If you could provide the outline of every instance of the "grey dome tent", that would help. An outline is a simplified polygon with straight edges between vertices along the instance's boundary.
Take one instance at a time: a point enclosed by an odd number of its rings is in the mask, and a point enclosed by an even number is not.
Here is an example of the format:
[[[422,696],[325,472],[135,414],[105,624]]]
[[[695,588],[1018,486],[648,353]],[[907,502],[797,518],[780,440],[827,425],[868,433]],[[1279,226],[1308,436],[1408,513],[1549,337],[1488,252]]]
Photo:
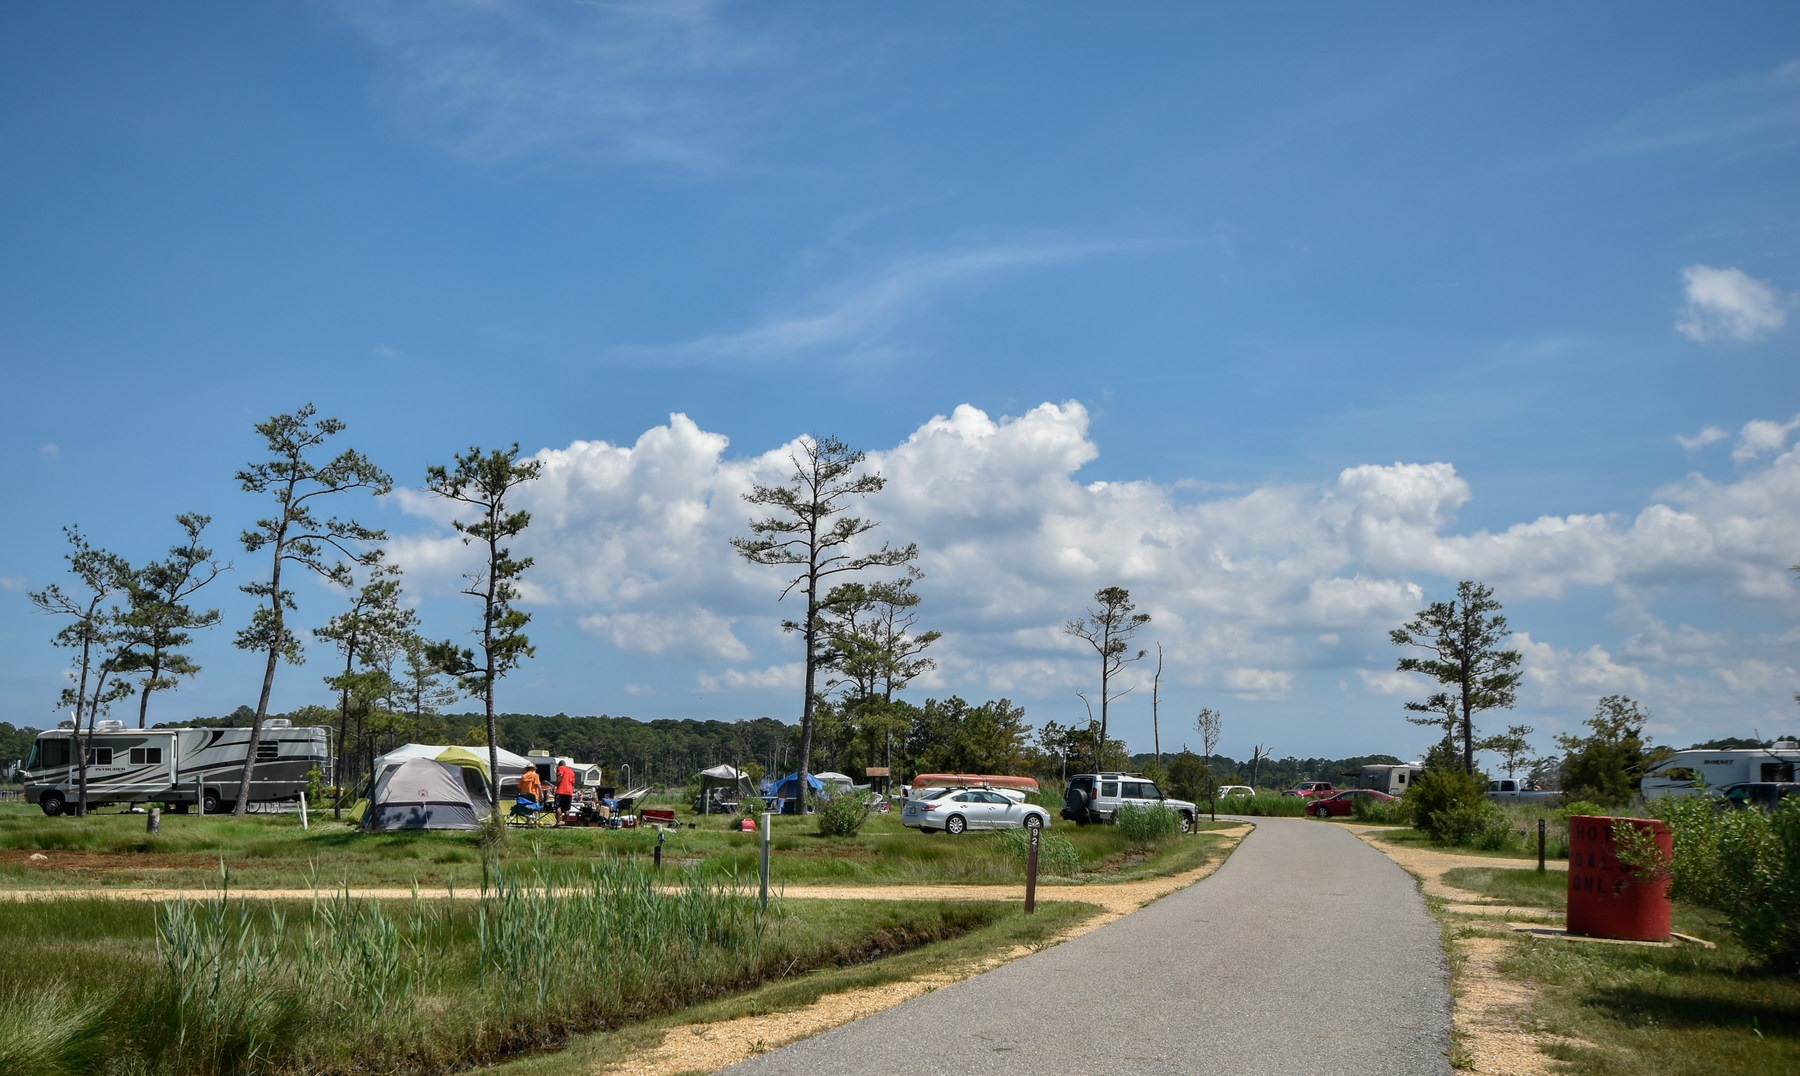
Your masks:
[[[477,830],[488,813],[486,782],[478,769],[415,756],[386,767],[377,775],[371,800],[363,818],[363,829],[373,832],[415,829]]]

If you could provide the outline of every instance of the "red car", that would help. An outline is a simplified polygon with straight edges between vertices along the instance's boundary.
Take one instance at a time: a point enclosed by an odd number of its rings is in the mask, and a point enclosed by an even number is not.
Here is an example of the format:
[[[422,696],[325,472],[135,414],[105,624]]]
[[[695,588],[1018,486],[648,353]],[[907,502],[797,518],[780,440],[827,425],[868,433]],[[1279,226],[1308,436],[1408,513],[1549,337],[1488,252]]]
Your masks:
[[[1351,789],[1334,793],[1315,800],[1307,806],[1307,813],[1319,818],[1339,816],[1348,816],[1354,813],[1356,801],[1360,799],[1372,801],[1393,802],[1398,798],[1373,789]]]
[[[1328,781],[1306,781],[1282,792],[1281,795],[1299,797],[1305,799],[1313,799],[1327,795],[1335,791],[1333,784]]]

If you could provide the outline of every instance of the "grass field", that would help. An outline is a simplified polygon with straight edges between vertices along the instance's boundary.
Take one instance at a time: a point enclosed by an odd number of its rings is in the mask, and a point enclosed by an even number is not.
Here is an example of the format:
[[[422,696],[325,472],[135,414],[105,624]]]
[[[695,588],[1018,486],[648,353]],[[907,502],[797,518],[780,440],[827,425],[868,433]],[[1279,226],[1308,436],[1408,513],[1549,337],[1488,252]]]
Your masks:
[[[86,886],[171,889],[215,886],[221,861],[227,863],[238,888],[479,887],[487,865],[480,841],[471,833],[437,832],[367,834],[315,814],[310,829],[302,829],[297,815],[227,816],[164,815],[158,836],[145,833],[145,817],[110,809],[81,818],[46,818],[34,807],[0,804],[0,887]],[[854,837],[822,838],[810,818],[776,817],[770,839],[775,878],[784,885],[1003,884],[1023,881],[1023,861],[1002,851],[990,834],[928,835],[904,829],[896,813],[874,816]],[[610,830],[584,827],[513,829],[499,858],[502,863],[528,860],[579,863],[604,855],[651,862],[660,841],[664,863],[742,879],[759,875],[760,834],[726,829],[723,819],[683,815],[695,828]],[[1078,884],[1097,879],[1112,881],[1185,869],[1210,842],[1178,842],[1148,856],[1133,848],[1116,827],[1056,824],[1046,835],[1069,842],[1079,859],[1074,871],[1043,879],[1045,884]]]
[[[83,818],[46,818],[33,807],[0,805],[0,889],[54,891],[57,899],[0,904],[0,1055],[33,1071],[179,1073],[446,1072],[507,1059],[554,1055],[574,1040],[585,1058],[621,1051],[653,1022],[690,1020],[692,1011],[779,1010],[840,986],[907,977],[951,951],[964,959],[1036,944],[1094,910],[1089,904],[1047,903],[1029,918],[1014,901],[784,901],[784,886],[1019,885],[1023,896],[1022,842],[991,834],[921,835],[877,814],[856,837],[820,838],[811,818],[777,818],[771,834],[774,899],[765,909],[755,897],[760,835],[725,829],[719,818],[666,832],[577,828],[514,830],[500,843],[473,832],[366,835],[317,815],[306,830],[292,814],[233,818],[165,815],[160,835],[145,833],[145,816],[110,810]],[[1064,872],[1041,883],[1067,887],[1179,872],[1219,857],[1220,844],[1202,837],[1133,844],[1118,828],[1061,825],[1045,836]],[[181,900],[159,902],[112,899],[131,888],[181,891]],[[231,894],[248,889],[291,889],[293,898],[247,902]],[[411,900],[370,899],[356,890],[413,889]]]

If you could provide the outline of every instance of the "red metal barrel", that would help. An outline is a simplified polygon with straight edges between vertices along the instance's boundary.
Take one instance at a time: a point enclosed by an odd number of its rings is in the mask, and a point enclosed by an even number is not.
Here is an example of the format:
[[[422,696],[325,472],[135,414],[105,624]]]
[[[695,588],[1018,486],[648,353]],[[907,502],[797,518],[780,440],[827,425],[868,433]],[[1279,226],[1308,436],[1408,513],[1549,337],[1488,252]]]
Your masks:
[[[1570,851],[1566,922],[1568,933],[1597,937],[1649,941],[1666,941],[1671,931],[1672,904],[1667,871],[1651,864],[1634,869],[1621,863],[1617,857],[1616,830],[1627,826],[1651,832],[1663,867],[1672,855],[1672,834],[1665,823],[1651,819],[1574,816],[1570,818]]]

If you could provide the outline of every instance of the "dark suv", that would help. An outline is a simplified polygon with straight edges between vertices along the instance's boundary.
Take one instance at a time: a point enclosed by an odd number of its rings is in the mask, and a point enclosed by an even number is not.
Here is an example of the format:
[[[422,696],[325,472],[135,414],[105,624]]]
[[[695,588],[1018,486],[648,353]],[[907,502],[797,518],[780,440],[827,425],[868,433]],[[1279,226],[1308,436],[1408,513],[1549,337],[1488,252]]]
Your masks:
[[[1119,808],[1127,804],[1142,807],[1165,807],[1175,811],[1180,818],[1182,832],[1192,832],[1197,816],[1196,805],[1187,801],[1166,797],[1152,780],[1140,774],[1107,772],[1094,774],[1078,774],[1071,777],[1067,786],[1061,817],[1081,825],[1114,821]]]

